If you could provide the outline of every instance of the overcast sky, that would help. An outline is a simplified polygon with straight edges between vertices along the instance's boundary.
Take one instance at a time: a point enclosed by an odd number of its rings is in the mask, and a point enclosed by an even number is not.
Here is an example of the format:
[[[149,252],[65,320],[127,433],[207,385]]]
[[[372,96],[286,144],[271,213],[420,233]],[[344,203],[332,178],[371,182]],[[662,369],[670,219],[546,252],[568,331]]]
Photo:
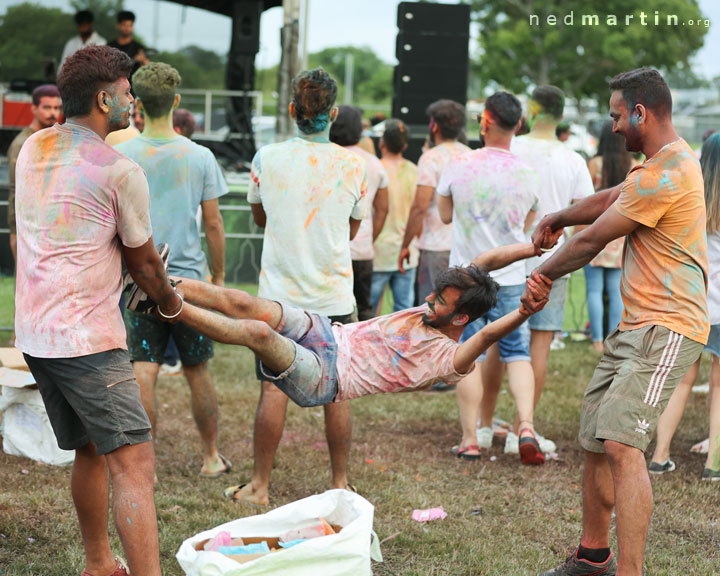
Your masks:
[[[308,51],[315,52],[327,47],[346,45],[370,46],[384,61],[395,63],[396,19],[398,0],[309,0]],[[184,8],[175,3],[159,0],[125,0],[125,7],[137,14],[136,31],[152,46],[161,50],[173,50],[192,44],[223,53],[229,49],[231,28],[229,18],[194,8]],[[711,22],[704,46],[693,62],[696,72],[709,78],[720,75],[720,2],[716,0],[699,0],[701,10]],[[282,24],[282,8],[274,8],[264,12],[261,23],[261,48],[256,61],[257,67],[266,68],[278,62],[280,56],[279,31]],[[38,4],[71,10],[69,0],[33,0]],[[0,0],[0,13],[4,13],[8,6],[19,3],[14,0]]]

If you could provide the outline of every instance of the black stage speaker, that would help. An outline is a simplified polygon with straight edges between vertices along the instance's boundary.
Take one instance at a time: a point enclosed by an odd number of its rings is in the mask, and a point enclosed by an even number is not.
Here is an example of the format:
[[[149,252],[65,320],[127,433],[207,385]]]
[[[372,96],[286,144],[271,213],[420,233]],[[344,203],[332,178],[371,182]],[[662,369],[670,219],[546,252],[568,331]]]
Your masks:
[[[456,5],[406,2],[401,2],[398,7],[398,35],[396,45],[396,56],[398,60],[394,75],[394,93],[392,109],[393,116],[402,120],[412,127],[412,134],[419,136],[416,128],[421,125],[427,126],[428,119],[425,113],[427,106],[436,100],[446,98],[465,104],[467,97],[468,75],[468,57],[470,14],[470,6],[465,4]]]

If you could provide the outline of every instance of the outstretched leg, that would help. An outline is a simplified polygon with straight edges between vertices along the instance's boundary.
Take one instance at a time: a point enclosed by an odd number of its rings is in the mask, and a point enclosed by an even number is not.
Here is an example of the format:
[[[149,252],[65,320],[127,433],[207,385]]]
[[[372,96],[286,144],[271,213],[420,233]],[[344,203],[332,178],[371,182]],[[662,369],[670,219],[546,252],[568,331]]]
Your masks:
[[[266,323],[275,329],[281,320],[282,314],[281,308],[277,302],[253,296],[241,290],[217,286],[207,282],[176,277],[171,278],[177,282],[182,281],[178,288],[183,294],[186,301],[201,307],[219,312],[231,318],[259,320]]]
[[[216,342],[246,346],[255,353],[264,366],[279,375],[290,367],[295,357],[295,344],[287,338],[279,334],[266,321],[227,318],[185,302],[182,313],[179,318],[182,322],[206,335]],[[281,306],[275,302],[267,301],[262,301],[262,307],[266,309],[273,319],[277,318],[275,325],[279,324],[282,313]]]

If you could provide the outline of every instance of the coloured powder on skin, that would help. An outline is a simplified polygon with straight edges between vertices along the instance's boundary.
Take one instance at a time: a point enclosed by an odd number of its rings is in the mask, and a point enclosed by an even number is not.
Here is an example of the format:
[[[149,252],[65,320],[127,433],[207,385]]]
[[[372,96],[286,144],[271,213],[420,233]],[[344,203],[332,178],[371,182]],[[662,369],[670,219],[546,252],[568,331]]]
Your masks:
[[[122,123],[125,119],[126,114],[129,112],[129,106],[120,106],[118,97],[114,95],[110,102],[110,107],[109,120],[112,125],[116,125]]]

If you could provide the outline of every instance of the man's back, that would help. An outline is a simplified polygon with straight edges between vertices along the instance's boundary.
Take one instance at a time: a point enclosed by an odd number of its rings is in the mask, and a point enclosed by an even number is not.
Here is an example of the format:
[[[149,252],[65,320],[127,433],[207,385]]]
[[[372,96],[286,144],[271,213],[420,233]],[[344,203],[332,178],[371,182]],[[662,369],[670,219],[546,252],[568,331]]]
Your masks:
[[[423,153],[418,162],[418,186],[426,186],[434,188],[438,186],[443,171],[452,158],[470,151],[469,147],[457,141],[449,141],[434,147]],[[436,195],[434,193],[424,219],[422,232],[418,240],[418,247],[423,250],[438,251],[450,251],[452,238],[452,225],[442,223],[438,212]]]
[[[151,200],[150,209],[154,241],[166,243],[170,246],[170,253],[168,271],[173,274],[196,279],[204,278],[208,273],[205,255],[202,249],[196,218],[198,209],[202,202],[215,199],[227,193],[227,186],[221,171],[211,151],[182,136],[165,139],[151,139],[141,135],[115,146],[117,150],[135,161],[144,169],[147,176]]]
[[[350,243],[351,256],[353,260],[372,260],[374,256],[373,243],[373,212],[372,208],[377,190],[388,186],[388,179],[384,167],[378,158],[356,145],[347,148],[364,160],[366,169],[367,189],[364,202],[365,206],[365,214],[355,237]]]
[[[524,225],[529,212],[536,208],[539,183],[537,173],[508,150],[487,147],[455,157],[445,169],[438,188],[438,194],[453,197],[453,239],[450,260],[450,266],[467,265],[480,253],[505,245],[525,242]],[[518,261],[507,267],[490,273],[500,285],[521,285],[525,279],[525,265],[523,261]]]
[[[16,178],[16,195],[18,238],[18,265],[16,295],[16,322],[17,344],[24,353],[43,358],[81,356],[118,348],[126,349],[125,332],[118,306],[122,284],[120,243],[132,248],[145,244],[151,234],[146,180],[140,168],[107,145],[92,130],[72,124],[56,125],[32,135],[25,144],[18,159]]]
[[[513,138],[510,150],[537,171],[539,177],[538,208],[533,228],[544,215],[564,209],[574,201],[582,199],[594,193],[594,187],[585,160],[577,153],[571,150],[558,140],[535,138],[531,134]],[[550,252],[542,257],[527,260],[527,270],[535,268],[542,261],[550,257]],[[561,235],[556,249],[565,242]]]
[[[349,218],[361,220],[364,214],[364,203],[360,202],[367,190],[364,162],[358,155],[329,142],[312,142],[299,137],[288,141],[263,147],[254,157],[248,201],[255,204],[261,203],[267,216],[258,295],[270,299],[280,299],[307,310],[333,316],[350,314],[354,306],[352,266],[349,247]]]

